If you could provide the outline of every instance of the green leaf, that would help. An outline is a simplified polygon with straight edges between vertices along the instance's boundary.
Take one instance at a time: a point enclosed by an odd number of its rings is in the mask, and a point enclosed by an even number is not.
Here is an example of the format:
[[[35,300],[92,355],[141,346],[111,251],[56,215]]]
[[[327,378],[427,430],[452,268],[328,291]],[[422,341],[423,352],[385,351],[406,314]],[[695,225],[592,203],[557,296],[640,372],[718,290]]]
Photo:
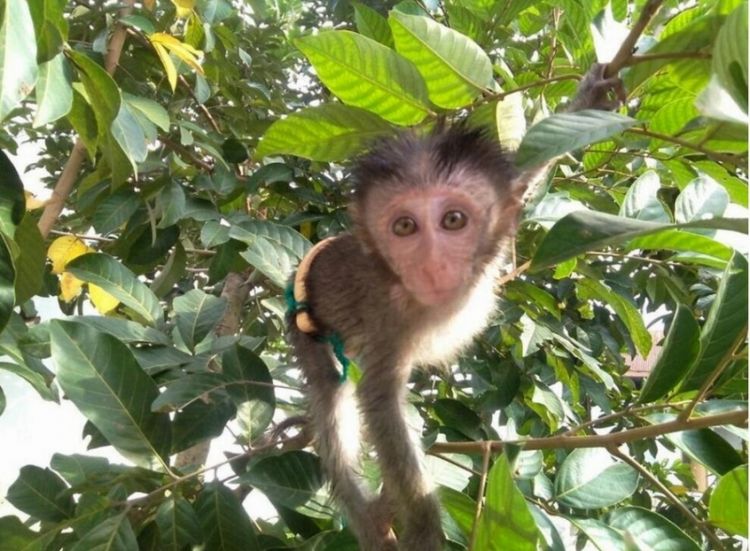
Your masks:
[[[583,110],[573,113],[565,113],[552,115],[531,127],[526,134],[518,150],[516,157],[516,165],[521,168],[527,168],[541,165],[546,162],[555,158],[564,153],[581,148],[592,143],[605,140],[637,124],[637,120],[612,112],[596,110]]]
[[[16,273],[14,265],[13,255],[11,249],[12,242],[4,235],[0,233],[0,332],[4,329],[10,318],[15,302],[15,283]]]
[[[387,20],[375,10],[360,2],[351,2],[353,9],[354,7],[355,22],[358,32],[362,35],[372,39],[388,47],[392,48],[394,43],[392,34]]]
[[[224,551],[246,551],[250,549],[260,549],[255,533],[249,519],[238,498],[230,489],[218,482],[211,482],[205,486],[199,495],[194,505],[195,512],[200,522],[203,532],[206,549],[214,549]]]
[[[135,461],[159,458],[166,460],[170,449],[170,428],[168,415],[150,413],[151,403],[158,397],[158,390],[151,378],[142,371],[126,346],[115,338],[76,322],[54,320],[50,326],[52,355],[57,365],[58,381],[66,395],[97,428],[117,450]]]
[[[123,189],[106,198],[99,204],[90,220],[99,234],[106,235],[115,231],[128,222],[142,204],[142,202],[138,194],[129,189]]]
[[[698,354],[700,350],[700,329],[690,310],[681,304],[676,313],[658,358],[646,381],[639,398],[640,403],[652,402],[661,398],[671,390],[679,385]]]
[[[14,240],[18,246],[19,254],[15,261],[15,300],[17,304],[22,304],[37,294],[41,288],[45,272],[46,252],[43,241],[34,216],[26,215],[16,229]]]
[[[143,97],[125,93],[123,97],[124,102],[129,106],[131,113],[142,113],[146,118],[165,132],[169,132],[170,128],[170,119],[169,114],[163,106],[153,100]]]
[[[133,168],[133,172],[137,174],[137,163],[142,162],[146,159],[148,152],[147,146],[148,141],[144,132],[130,106],[127,102],[121,102],[117,115],[112,122],[111,129],[112,135],[117,143],[129,160]]]
[[[682,391],[699,388],[704,382],[717,368],[726,367],[737,346],[746,339],[748,323],[748,262],[740,253],[735,253],[729,262],[720,280],[716,296],[701,332],[701,351],[681,388]]]
[[[723,475],[742,464],[742,458],[736,450],[723,438],[718,434],[710,429],[700,429],[667,434],[666,438],[697,462],[705,466],[712,472],[718,475]],[[650,416],[649,421],[659,418],[659,416]],[[665,421],[671,418],[664,417]]]
[[[74,514],[75,504],[71,495],[67,493],[68,487],[59,476],[47,468],[43,469],[34,465],[26,465],[20,469],[20,473],[18,477],[8,489],[7,500],[17,508],[35,519],[52,522],[56,522],[71,518]]]
[[[1,386],[0,389],[0,415],[2,415],[6,408],[7,404],[7,400],[4,392]]]
[[[531,271],[537,271],[587,252],[600,250],[604,247],[618,245],[631,239],[667,230],[686,228],[726,229],[747,234],[747,220],[722,218],[705,220],[697,220],[688,223],[667,225],[644,221],[638,221],[601,212],[584,211],[571,213],[558,221],[546,235],[537,249],[532,260]]]
[[[208,403],[198,400],[189,404],[179,411],[175,413],[172,426],[172,432],[173,436],[172,449],[173,454],[187,449],[199,443],[221,436],[228,421],[236,415],[236,409],[228,400],[214,401]]]
[[[237,408],[237,414],[236,418],[245,433],[251,441],[260,436],[270,423],[273,417],[276,403],[272,377],[267,367],[260,357],[250,350],[238,345],[222,353],[222,371],[230,397]]]
[[[599,551],[628,551],[625,541],[621,533],[615,530],[599,520],[569,517],[565,517],[581,531],[588,539],[591,544]]]
[[[430,112],[425,84],[414,65],[378,42],[348,31],[327,31],[314,36],[309,36],[295,40],[294,44],[303,52],[313,65],[321,81],[344,103],[370,111],[393,123],[406,126],[421,122]]]
[[[59,53],[68,36],[68,23],[65,16],[65,0],[40,0],[33,2],[29,2],[29,7],[34,24],[38,51],[37,59],[40,63],[48,61]]]
[[[0,518],[0,551],[39,551],[49,548],[47,547],[57,534],[57,530],[51,530],[45,533],[34,532],[25,526],[17,516],[5,516]]]
[[[700,547],[677,526],[667,519],[655,512],[638,507],[625,507],[614,510],[608,517],[608,525],[624,533],[625,541],[630,543],[629,549],[664,551],[699,551]]]
[[[393,130],[389,123],[378,116],[365,110],[334,103],[304,109],[274,122],[263,135],[256,151],[256,157],[260,158],[271,155],[287,154],[320,161],[341,161],[347,159],[364,149],[367,144],[377,138],[390,134]]]
[[[43,399],[58,402],[58,397],[55,386],[50,386],[50,383],[46,380],[42,374],[35,371],[26,366],[8,362],[0,361],[0,370],[7,371],[21,378],[31,385]],[[0,352],[6,352],[1,347]]]
[[[69,56],[78,69],[80,77],[88,97],[88,103],[93,111],[96,118],[98,142],[100,146],[105,142],[112,123],[115,119],[120,109],[121,99],[120,91],[116,84],[107,71],[83,53],[71,49]]]
[[[734,469],[721,477],[711,495],[709,503],[709,521],[728,533],[742,536],[746,538],[748,534],[748,466],[745,464]]]
[[[731,258],[733,252],[731,248],[703,235],[686,231],[676,230],[662,230],[662,231],[633,239],[627,243],[626,250],[662,249],[681,252],[696,253],[727,261]]]
[[[74,90],[72,107],[67,117],[68,120],[86,147],[89,157],[93,159],[96,153],[98,140],[98,129],[95,114],[84,98],[79,92]]]
[[[591,278],[584,278],[577,282],[578,295],[582,298],[596,298],[611,306],[628,330],[635,346],[641,356],[646,357],[651,349],[652,343],[651,335],[646,327],[641,314],[635,304],[611,289],[601,282]]]
[[[508,462],[507,454],[503,453],[490,470],[487,481],[486,501],[477,526],[476,541],[476,549],[498,551],[509,549],[520,551],[536,551],[539,534],[536,524],[523,495],[514,483]]]
[[[173,301],[177,327],[183,340],[190,350],[194,350],[196,345],[200,343],[214,328],[221,319],[225,311],[227,304],[226,299],[213,296],[198,289],[193,289]]]
[[[68,114],[72,108],[73,98],[73,91],[71,83],[72,78],[70,65],[63,53],[59,53],[49,61],[40,65],[39,70],[39,80],[36,87],[36,93],[37,111],[33,123],[33,127],[39,127],[54,121]]]
[[[182,409],[202,396],[207,395],[214,391],[222,389],[227,385],[221,374],[217,373],[196,373],[180,377],[166,386],[166,390],[159,395],[153,402],[150,407],[151,411],[158,412],[164,412]]]
[[[135,534],[126,513],[119,515],[103,520],[81,538],[76,544],[71,547],[71,551],[138,551],[138,546]]]
[[[230,228],[230,237],[248,244],[248,249],[240,253],[243,258],[267,277],[280,288],[284,288],[294,268],[310,247],[310,243],[300,234],[290,227],[259,220],[249,220]]]
[[[392,11],[389,16],[389,20],[397,51],[408,60],[412,61],[424,79],[430,100],[436,105],[449,109],[453,109],[466,106],[492,85],[492,64],[488,56],[475,42],[458,32],[440,24],[428,17],[418,16]]]
[[[705,219],[710,216],[719,217],[723,215],[729,203],[729,196],[725,189],[708,176],[702,175],[686,186],[677,198],[675,205],[675,218],[678,223],[683,223]]]
[[[438,489],[442,506],[450,515],[462,531],[464,535],[468,537],[472,531],[476,506],[476,502],[464,493],[453,489],[440,486]]]
[[[0,172],[3,176],[2,185],[0,185],[0,232],[9,237],[13,237],[15,232],[15,228],[25,216],[25,196],[23,183],[18,174],[13,164],[4,152],[0,149]]]
[[[614,461],[606,450],[598,448],[580,448],[572,451],[565,459],[559,469],[555,482],[555,498],[566,506],[578,509],[595,509],[612,506],[624,500],[633,494],[638,487],[639,475],[633,468],[626,464]]]
[[[85,282],[92,283],[100,287],[134,311],[139,316],[152,326],[162,321],[162,310],[158,299],[148,287],[138,279],[133,273],[111,256],[101,253],[89,253],[76,258],[66,265],[66,270]]]
[[[314,497],[323,484],[323,477],[318,457],[308,452],[297,450],[261,459],[252,466],[248,472],[240,476],[240,483],[248,484],[263,492],[272,502],[279,503],[293,508],[303,505]]]
[[[630,186],[620,209],[620,216],[641,220],[669,223],[671,220],[663,205],[658,199],[657,194],[661,187],[661,185],[658,175],[655,171],[650,170],[645,172]]]
[[[170,551],[180,551],[187,547],[201,543],[202,537],[200,522],[191,505],[186,499],[178,495],[174,495],[169,499],[163,501],[156,511],[155,520],[159,528],[161,548]]]
[[[76,322],[92,327],[98,331],[106,333],[125,343],[132,344],[139,344],[144,343],[156,345],[171,345],[172,341],[167,335],[157,330],[129,320],[114,318],[110,318],[92,315],[93,316],[78,316],[75,318]]]
[[[5,0],[2,21],[0,28],[0,123],[9,115],[32,90],[37,80],[37,48],[33,23],[27,0]]]
[[[748,51],[744,46],[748,41],[748,4],[744,2],[728,16],[719,32],[714,45],[712,61],[712,70],[718,77],[723,88],[728,91],[738,105],[747,113],[748,109]]]

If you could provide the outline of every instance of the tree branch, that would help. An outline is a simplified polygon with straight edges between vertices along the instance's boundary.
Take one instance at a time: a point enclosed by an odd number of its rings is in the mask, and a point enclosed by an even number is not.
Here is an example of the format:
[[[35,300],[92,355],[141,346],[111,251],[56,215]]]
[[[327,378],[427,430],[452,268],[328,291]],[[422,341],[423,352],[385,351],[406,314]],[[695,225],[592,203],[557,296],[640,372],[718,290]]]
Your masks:
[[[711,53],[696,51],[690,52],[670,52],[635,55],[631,55],[629,59],[625,62],[624,67],[629,67],[637,64],[656,60],[671,59],[679,60],[684,59],[711,59],[712,57]]]
[[[60,215],[70,194],[74,188],[77,178],[86,156],[85,146],[79,137],[74,145],[70,155],[46,205],[38,223],[39,230],[43,238],[47,237]],[[116,27],[110,38],[104,62],[105,68],[109,74],[113,75],[119,61],[127,32],[125,27],[116,22]],[[121,17],[129,15],[136,0],[125,0],[125,5],[119,12]]]
[[[625,67],[632,58],[635,46],[639,38],[661,6],[664,0],[649,0],[644,6],[640,16],[621,45],[619,50],[608,64],[604,74],[605,78],[617,75],[622,68]]]
[[[747,423],[748,411],[744,409],[682,420],[678,419],[655,425],[650,425],[602,435],[578,436],[571,436],[559,435],[541,438],[534,438],[510,441],[489,441],[493,451],[501,451],[505,444],[511,444],[521,447],[525,450],[550,449],[569,449],[599,447],[605,448],[647,438],[652,438],[676,432],[723,425],[743,425]],[[438,453],[452,453],[479,454],[483,452],[487,442],[483,441],[475,442],[447,442],[434,444],[428,451]]]
[[[617,449],[615,446],[608,448],[609,453],[625,462],[641,474],[646,479],[663,493],[671,503],[685,515],[705,536],[712,544],[712,549],[719,551],[725,551],[725,547],[715,533],[706,526],[674,493],[646,468],[633,458]]]
[[[745,168],[746,160],[744,163],[740,156],[720,153],[709,150],[698,144],[693,143],[683,139],[651,131],[644,128],[634,127],[624,131],[627,132],[658,139],[697,151],[716,161],[730,164],[737,168]]]

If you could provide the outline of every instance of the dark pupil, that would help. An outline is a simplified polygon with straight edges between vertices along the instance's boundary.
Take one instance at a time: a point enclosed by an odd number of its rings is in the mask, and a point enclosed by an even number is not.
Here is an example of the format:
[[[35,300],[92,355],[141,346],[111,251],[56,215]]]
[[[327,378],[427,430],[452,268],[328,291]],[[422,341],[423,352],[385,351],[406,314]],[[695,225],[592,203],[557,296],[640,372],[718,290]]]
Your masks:
[[[459,211],[451,211],[446,213],[443,220],[443,227],[446,229],[453,230],[460,229],[464,227],[466,223],[466,218],[464,214]]]
[[[393,230],[396,235],[403,236],[408,235],[414,232],[415,228],[415,223],[412,219],[407,217],[404,217],[399,219],[394,223]]]

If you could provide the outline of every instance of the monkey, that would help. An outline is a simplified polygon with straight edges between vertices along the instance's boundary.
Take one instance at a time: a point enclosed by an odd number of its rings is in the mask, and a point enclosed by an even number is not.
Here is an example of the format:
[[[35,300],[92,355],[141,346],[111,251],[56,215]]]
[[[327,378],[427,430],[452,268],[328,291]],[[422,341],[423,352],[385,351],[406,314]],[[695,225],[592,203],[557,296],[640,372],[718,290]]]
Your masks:
[[[310,417],[318,451],[336,497],[342,506],[349,525],[363,550],[440,550],[443,544],[439,502],[424,469],[422,448],[405,421],[405,396],[413,367],[445,364],[453,360],[487,325],[495,307],[495,282],[518,224],[525,190],[545,175],[551,163],[522,172],[515,168],[512,154],[480,131],[463,124],[442,124],[424,136],[410,130],[376,143],[355,161],[352,170],[354,189],[349,209],[352,231],[320,242],[301,262],[296,274],[288,325],[289,339],[307,382]],[[572,103],[575,109],[612,108],[621,97],[622,85],[618,78],[604,78],[605,64],[595,64],[584,78]],[[367,435],[377,454],[383,480],[381,494],[376,497],[366,491],[357,472],[360,449],[360,415]],[[349,358],[356,358],[363,374],[357,386],[339,380]],[[397,519],[398,539],[392,526]]]

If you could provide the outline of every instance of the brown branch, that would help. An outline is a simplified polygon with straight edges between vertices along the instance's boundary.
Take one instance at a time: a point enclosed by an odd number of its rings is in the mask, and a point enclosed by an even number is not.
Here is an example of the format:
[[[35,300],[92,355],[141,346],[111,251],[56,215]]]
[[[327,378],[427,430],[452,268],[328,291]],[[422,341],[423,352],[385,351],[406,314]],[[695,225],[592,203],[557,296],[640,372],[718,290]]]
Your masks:
[[[39,230],[43,238],[47,237],[63,210],[66,202],[74,187],[86,156],[85,146],[79,137],[74,145],[70,155],[60,176],[54,187],[50,198],[47,202],[38,223]],[[109,74],[113,75],[119,61],[127,32],[124,26],[116,23],[116,27],[110,38],[107,53],[104,60],[104,66]],[[125,5],[119,12],[121,17],[129,15],[136,0],[126,0]]]
[[[529,89],[560,81],[569,80],[580,80],[582,76],[575,74],[568,74],[555,77],[543,79],[508,91],[485,95],[489,98],[501,100],[512,94],[519,93]]]
[[[674,493],[646,468],[633,458],[613,446],[608,449],[609,453],[625,462],[641,474],[646,479],[663,493],[671,503],[685,515],[706,537],[712,544],[712,549],[718,551],[723,551],[726,549],[720,540],[713,531],[702,522]]]
[[[242,317],[242,311],[244,303],[252,287],[246,283],[247,274],[232,272],[225,279],[221,296],[227,300],[227,307],[222,319],[215,329],[215,335],[220,336],[233,335],[238,333]],[[210,449],[211,439],[201,442],[179,453],[175,461],[176,468],[181,469],[189,465],[201,465],[205,463]]]
[[[671,408],[680,409],[689,403],[687,400],[682,402],[662,404],[654,404],[636,407],[629,407],[624,410],[603,416],[580,424],[563,433],[563,436],[572,436],[581,431],[597,425],[601,425],[630,415],[636,415],[641,413],[658,409],[662,409]]]
[[[723,425],[743,425],[747,423],[748,411],[744,409],[725,412],[682,420],[678,419],[654,425],[650,425],[602,435],[574,436],[559,435],[548,437],[509,441],[489,441],[493,451],[501,451],[506,443],[519,446],[525,450],[550,449],[569,449],[614,446],[646,438],[652,438],[676,432]],[[429,453],[451,453],[478,454],[484,452],[487,441],[476,441],[474,442],[447,442],[435,444],[429,448]]]
[[[664,0],[649,0],[644,6],[640,16],[621,45],[619,50],[608,64],[604,76],[607,77],[614,77],[632,58],[635,46],[639,38],[646,28],[661,6]]]
[[[498,286],[502,286],[509,282],[515,279],[523,273],[528,270],[531,264],[531,261],[527,261],[510,272],[498,278],[496,283]]]

